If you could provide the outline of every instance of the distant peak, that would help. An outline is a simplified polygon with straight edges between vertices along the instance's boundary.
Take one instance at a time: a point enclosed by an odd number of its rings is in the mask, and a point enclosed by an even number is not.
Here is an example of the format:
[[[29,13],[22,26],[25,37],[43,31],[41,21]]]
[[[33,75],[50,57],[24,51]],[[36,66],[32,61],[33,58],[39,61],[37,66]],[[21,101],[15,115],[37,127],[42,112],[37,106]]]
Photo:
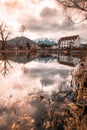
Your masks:
[[[34,42],[36,42],[38,44],[44,44],[53,45],[57,43],[57,40],[51,38],[47,38],[46,37],[42,38],[39,38],[34,40]]]

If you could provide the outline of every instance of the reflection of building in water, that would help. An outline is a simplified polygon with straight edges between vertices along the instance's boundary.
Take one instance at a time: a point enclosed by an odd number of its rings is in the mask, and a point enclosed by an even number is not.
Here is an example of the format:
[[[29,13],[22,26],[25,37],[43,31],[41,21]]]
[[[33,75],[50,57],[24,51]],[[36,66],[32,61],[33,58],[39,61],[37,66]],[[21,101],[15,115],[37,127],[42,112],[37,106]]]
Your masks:
[[[59,54],[58,57],[58,62],[61,64],[69,65],[70,66],[74,66],[78,64],[80,60],[80,58],[74,57],[71,55]]]
[[[79,35],[74,35],[76,36],[69,36],[60,38],[59,43],[58,41],[58,45],[60,49],[67,48],[74,48],[72,47],[76,48],[80,46],[80,39]]]

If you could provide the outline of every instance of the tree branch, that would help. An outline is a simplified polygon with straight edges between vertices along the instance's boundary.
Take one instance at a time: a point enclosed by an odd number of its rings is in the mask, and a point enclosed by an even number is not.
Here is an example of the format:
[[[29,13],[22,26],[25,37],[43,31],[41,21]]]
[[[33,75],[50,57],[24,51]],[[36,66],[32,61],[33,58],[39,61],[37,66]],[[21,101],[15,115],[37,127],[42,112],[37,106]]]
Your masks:
[[[86,12],[87,10],[87,0],[55,0],[64,6],[70,8],[75,8]]]

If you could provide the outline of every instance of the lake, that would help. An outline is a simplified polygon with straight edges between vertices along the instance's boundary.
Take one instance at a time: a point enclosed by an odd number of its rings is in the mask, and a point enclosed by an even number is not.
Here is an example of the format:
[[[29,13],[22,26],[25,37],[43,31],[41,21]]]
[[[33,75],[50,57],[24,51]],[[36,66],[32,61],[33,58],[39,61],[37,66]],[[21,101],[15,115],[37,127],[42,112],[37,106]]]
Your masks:
[[[4,54],[0,54],[0,130],[20,130],[18,129],[25,130],[41,130],[50,129],[55,130],[61,127],[61,130],[63,129],[63,125],[64,124],[58,123],[62,125],[62,126],[58,125],[57,128],[51,128],[51,126],[48,121],[53,119],[50,119],[54,117],[50,116],[50,112],[52,115],[52,107],[56,112],[56,107],[57,105],[57,109],[61,114],[61,112],[60,108],[67,103],[65,103],[65,97],[66,97],[68,93],[68,99],[69,98],[73,97],[72,90],[73,92],[75,88],[72,87],[72,73],[76,68],[78,65],[80,61],[80,57],[79,56],[75,56],[63,54],[47,54],[41,53],[43,54],[37,53],[39,54],[23,53],[14,53],[6,54],[2,53]],[[49,119],[47,119],[46,115],[49,115]],[[69,93],[72,93],[70,97]],[[49,114],[46,113],[48,112]]]

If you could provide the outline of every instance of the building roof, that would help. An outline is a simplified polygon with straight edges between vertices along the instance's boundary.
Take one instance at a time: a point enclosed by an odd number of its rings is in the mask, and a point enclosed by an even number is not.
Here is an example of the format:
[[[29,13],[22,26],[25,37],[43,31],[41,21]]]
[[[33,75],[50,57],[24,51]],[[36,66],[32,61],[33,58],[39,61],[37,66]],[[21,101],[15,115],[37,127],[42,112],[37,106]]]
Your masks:
[[[80,36],[78,35],[74,35],[72,36],[68,36],[60,38],[59,42],[62,41],[67,40],[76,39]]]

